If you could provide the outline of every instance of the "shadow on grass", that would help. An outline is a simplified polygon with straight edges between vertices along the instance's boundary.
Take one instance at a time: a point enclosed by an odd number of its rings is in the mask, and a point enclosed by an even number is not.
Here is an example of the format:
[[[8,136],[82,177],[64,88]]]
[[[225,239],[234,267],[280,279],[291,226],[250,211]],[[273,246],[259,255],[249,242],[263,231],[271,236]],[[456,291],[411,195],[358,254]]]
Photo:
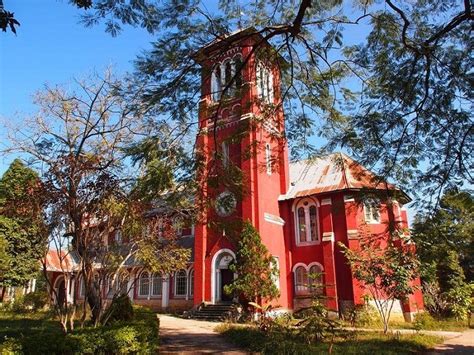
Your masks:
[[[379,354],[411,354],[425,351],[442,342],[442,338],[438,337],[419,334],[410,335],[390,334],[385,335],[381,333],[372,332],[368,333],[344,331],[338,334],[335,338],[332,347],[333,354],[368,354],[372,355]],[[298,337],[296,333],[290,334],[282,334],[276,333],[266,334],[253,327],[244,327],[226,325],[216,329],[223,335],[232,342],[239,345],[252,352],[260,352],[264,354],[327,354],[332,344],[326,341],[315,344],[306,344]]]

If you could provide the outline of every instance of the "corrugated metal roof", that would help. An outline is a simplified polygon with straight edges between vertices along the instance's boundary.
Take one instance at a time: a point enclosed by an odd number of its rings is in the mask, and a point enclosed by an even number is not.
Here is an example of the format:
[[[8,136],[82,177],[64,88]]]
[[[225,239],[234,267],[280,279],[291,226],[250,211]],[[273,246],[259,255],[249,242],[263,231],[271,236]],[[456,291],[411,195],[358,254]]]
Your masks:
[[[306,196],[350,189],[356,189],[397,190],[395,186],[380,179],[376,175],[348,156],[342,153],[335,153],[326,156],[302,161],[291,162],[289,167],[290,177],[290,186],[286,194],[280,196],[279,200],[286,200]]]
[[[64,251],[60,251],[53,249],[49,249],[46,258],[46,267],[47,271],[66,272],[71,272],[77,270],[79,265],[78,264],[77,258],[75,254],[70,252]]]

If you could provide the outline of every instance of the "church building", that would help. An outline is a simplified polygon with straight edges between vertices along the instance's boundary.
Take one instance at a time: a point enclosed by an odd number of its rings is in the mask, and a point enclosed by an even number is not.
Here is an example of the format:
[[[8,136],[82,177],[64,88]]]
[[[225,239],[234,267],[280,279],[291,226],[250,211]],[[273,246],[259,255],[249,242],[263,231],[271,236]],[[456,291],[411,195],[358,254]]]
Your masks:
[[[177,270],[174,275],[157,276],[134,266],[130,266],[130,280],[137,279],[129,294],[134,303],[157,308],[191,309],[204,303],[216,304],[230,302],[233,298],[224,292],[224,287],[233,281],[235,276],[229,269],[229,264],[236,258],[236,244],[232,237],[231,227],[235,221],[249,221],[256,228],[279,270],[279,277],[274,280],[281,294],[273,303],[286,311],[296,310],[309,304],[311,296],[311,285],[316,282],[324,285],[323,293],[331,310],[338,312],[350,305],[363,303],[366,291],[355,279],[337,243],[342,243],[354,251],[359,248],[361,238],[365,233],[388,239],[388,226],[393,225],[409,235],[407,213],[403,205],[411,199],[395,186],[379,179],[371,172],[342,152],[303,161],[289,162],[282,99],[280,66],[285,64],[268,42],[254,30],[248,29],[214,42],[201,49],[194,57],[202,65],[202,80],[197,147],[204,166],[201,176],[201,200],[214,202],[200,206],[202,221],[191,228],[182,231],[184,241],[192,250],[192,259],[187,270]],[[422,291],[418,290],[398,307],[409,318],[414,312],[423,309]],[[83,297],[83,287],[77,287],[76,297]],[[231,181],[237,177],[241,179],[237,189]],[[323,275],[317,280],[310,280],[313,274]]]

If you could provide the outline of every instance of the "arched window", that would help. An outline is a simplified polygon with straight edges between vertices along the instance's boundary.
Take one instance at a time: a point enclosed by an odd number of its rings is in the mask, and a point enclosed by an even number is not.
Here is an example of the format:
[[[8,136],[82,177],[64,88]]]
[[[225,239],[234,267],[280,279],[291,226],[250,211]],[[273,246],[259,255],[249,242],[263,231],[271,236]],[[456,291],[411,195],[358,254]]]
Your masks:
[[[79,296],[80,298],[84,298],[85,296],[85,281],[83,276],[81,276],[79,280]]]
[[[298,203],[296,210],[296,214],[297,236],[297,244],[311,243],[315,243],[319,241],[318,222],[318,214],[317,207],[313,201],[309,199],[305,199]]]
[[[364,200],[364,207],[365,221],[368,223],[380,223],[380,201],[377,199],[371,198]]]
[[[321,266],[317,264],[313,264],[309,269],[309,286],[312,293],[320,294],[323,293],[323,277],[322,273],[323,271]]]
[[[222,142],[222,163],[224,167],[228,167],[229,165],[230,154],[229,151],[229,146],[228,142]]]
[[[240,89],[243,83],[243,75],[242,70],[243,72],[242,63],[242,59],[240,55],[236,55],[238,56],[235,56],[233,61],[234,67],[234,71],[236,76],[235,79],[235,87],[238,89]]]
[[[220,65],[216,65],[213,70],[212,72],[211,79],[211,92],[212,100],[217,102],[220,98],[222,89],[221,70]]]
[[[271,152],[271,148],[269,143],[267,143],[265,147],[266,168],[266,171],[268,175],[271,175],[272,173],[272,169]]]
[[[175,273],[175,296],[186,296],[187,286],[187,277],[186,272],[185,270],[181,270]]]
[[[147,296],[149,295],[150,287],[150,280],[148,272],[142,272],[140,275],[139,280],[138,296]]]
[[[189,285],[188,294],[189,296],[193,296],[194,292],[194,269],[191,269],[190,273],[189,271]]]
[[[298,294],[307,293],[308,287],[308,274],[306,269],[304,266],[300,266],[296,268],[295,273],[295,292]]]
[[[267,103],[273,103],[273,76],[270,69],[266,68],[261,62],[259,62],[256,69],[257,89],[257,93],[259,98]]]
[[[152,277],[152,286],[151,295],[154,296],[161,296],[162,294],[162,278],[161,276],[157,274],[153,274]]]

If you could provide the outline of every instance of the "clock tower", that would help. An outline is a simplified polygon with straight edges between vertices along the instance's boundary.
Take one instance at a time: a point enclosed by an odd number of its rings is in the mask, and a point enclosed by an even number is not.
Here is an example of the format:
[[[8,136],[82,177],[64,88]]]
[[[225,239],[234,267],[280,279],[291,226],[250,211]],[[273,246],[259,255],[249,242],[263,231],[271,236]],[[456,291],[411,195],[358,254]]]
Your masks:
[[[276,302],[283,307],[288,307],[286,293],[288,277],[285,273],[286,267],[285,240],[283,230],[284,222],[280,215],[279,197],[285,194],[288,186],[288,153],[284,130],[284,117],[281,103],[280,68],[282,60],[270,45],[255,29],[247,29],[213,42],[200,50],[196,57],[202,67],[201,96],[199,111],[199,131],[197,139],[198,156],[201,161],[199,201],[202,217],[195,227],[195,270],[194,301],[195,305],[205,302],[218,303],[232,300],[232,296],[226,295],[222,288],[235,278],[227,266],[234,260],[241,223],[247,220],[257,229],[280,271],[279,279],[275,281],[282,295]]]

